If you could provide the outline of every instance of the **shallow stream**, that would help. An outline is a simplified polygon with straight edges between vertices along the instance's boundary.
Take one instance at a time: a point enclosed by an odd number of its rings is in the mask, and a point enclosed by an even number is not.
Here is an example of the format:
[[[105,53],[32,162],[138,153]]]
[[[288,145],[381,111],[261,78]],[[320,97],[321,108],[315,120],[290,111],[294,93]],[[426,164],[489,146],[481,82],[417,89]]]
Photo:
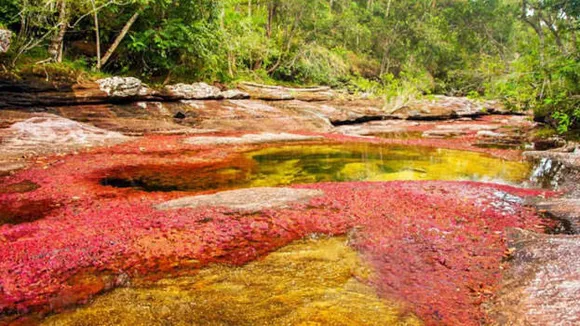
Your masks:
[[[509,161],[474,152],[411,146],[376,145],[365,143],[352,143],[333,145],[286,145],[275,147],[268,147],[236,155],[225,167],[221,164],[205,166],[197,168],[180,165],[164,165],[130,166],[108,172],[108,176],[100,181],[102,185],[124,188],[135,188],[147,191],[202,191],[252,187],[275,186],[324,182],[357,181],[432,180],[468,180],[520,185],[530,179],[532,166],[528,163]]]

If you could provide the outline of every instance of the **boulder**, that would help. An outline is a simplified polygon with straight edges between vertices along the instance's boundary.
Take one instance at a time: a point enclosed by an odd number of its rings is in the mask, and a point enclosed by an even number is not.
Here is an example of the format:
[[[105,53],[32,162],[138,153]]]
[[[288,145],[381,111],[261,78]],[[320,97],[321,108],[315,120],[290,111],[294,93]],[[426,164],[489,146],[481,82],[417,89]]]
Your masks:
[[[146,85],[142,83],[139,79],[132,77],[112,77],[108,78],[97,80],[97,83],[102,91],[106,93],[109,97],[120,98],[140,97],[149,95],[150,91]]]
[[[221,99],[224,97],[222,93],[219,88],[209,85],[205,83],[200,83],[188,84],[180,83],[178,84],[165,86],[165,87],[162,93],[162,96],[172,99],[199,100],[217,99]]]
[[[189,208],[193,208],[205,206],[224,207],[238,211],[254,212],[270,208],[280,208],[287,207],[292,204],[308,202],[312,198],[324,195],[321,190],[309,189],[279,188],[262,187],[260,188],[252,188],[237,190],[220,192],[216,194],[186,197],[180,198],[163,203],[156,206],[157,209],[162,210]]]
[[[11,31],[4,29],[0,29],[0,53],[5,53],[9,50],[11,42],[11,38],[13,33]]]

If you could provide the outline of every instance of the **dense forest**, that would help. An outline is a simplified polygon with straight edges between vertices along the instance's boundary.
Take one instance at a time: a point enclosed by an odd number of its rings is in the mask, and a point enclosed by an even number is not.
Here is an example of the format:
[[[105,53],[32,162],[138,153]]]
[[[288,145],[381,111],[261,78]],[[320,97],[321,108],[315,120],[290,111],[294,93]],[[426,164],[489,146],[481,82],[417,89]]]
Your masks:
[[[578,128],[580,121],[580,56],[578,36],[580,32],[580,0],[315,0],[74,0],[2,0],[0,7],[0,26],[14,32],[10,52],[0,57],[4,71],[17,71],[27,65],[62,65],[96,73],[134,75],[156,84],[200,80],[228,83],[243,79],[300,85],[323,84],[390,98],[408,98],[431,94],[442,94],[500,99],[515,110],[534,110],[537,118],[552,121],[561,133]]]

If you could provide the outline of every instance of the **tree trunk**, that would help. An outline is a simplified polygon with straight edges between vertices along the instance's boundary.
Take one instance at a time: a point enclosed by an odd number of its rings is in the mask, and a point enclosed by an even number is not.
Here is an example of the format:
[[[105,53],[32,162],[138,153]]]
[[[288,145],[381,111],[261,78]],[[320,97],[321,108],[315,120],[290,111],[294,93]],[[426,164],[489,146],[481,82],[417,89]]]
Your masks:
[[[540,18],[548,28],[549,30],[552,34],[560,51],[564,53],[566,52],[566,49],[565,49],[562,41],[560,36],[558,32],[555,28],[551,18],[549,20],[540,12],[538,12],[539,20]]]
[[[268,4],[268,17],[266,29],[266,36],[271,39],[272,31],[273,20],[277,10],[277,5],[276,1],[270,1]]]
[[[94,12],[94,23],[95,29],[96,47],[96,51],[97,61],[96,66],[97,70],[101,70],[101,53],[100,34],[100,30],[99,26],[98,13],[96,7],[95,0],[91,0],[92,7]]]
[[[127,22],[123,28],[120,33],[116,38],[111,46],[107,51],[103,57],[101,61],[101,67],[105,65],[108,61],[126,35],[129,31],[132,26],[138,18],[142,10],[138,10]]]
[[[66,0],[61,0],[59,3],[59,9],[58,30],[52,39],[51,43],[49,47],[49,53],[54,61],[58,62],[62,62],[63,56],[63,48],[64,38],[68,25],[67,9],[67,5]]]

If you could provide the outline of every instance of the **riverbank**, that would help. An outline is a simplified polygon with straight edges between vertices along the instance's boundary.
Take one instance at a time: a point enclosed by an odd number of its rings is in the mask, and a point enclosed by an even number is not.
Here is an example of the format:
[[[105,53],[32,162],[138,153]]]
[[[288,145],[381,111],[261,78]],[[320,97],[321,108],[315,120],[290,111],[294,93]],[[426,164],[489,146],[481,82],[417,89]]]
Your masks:
[[[20,102],[2,99],[12,107],[0,110],[2,151],[0,250],[3,276],[0,306],[5,321],[39,321],[35,318],[88,302],[95,295],[147,279],[191,274],[213,263],[243,265],[311,234],[348,235],[350,244],[377,275],[364,281],[383,299],[396,301],[428,324],[450,323],[473,324],[495,320],[538,321],[574,318],[574,309],[559,309],[561,302],[575,296],[553,296],[550,307],[530,299],[540,291],[533,282],[549,282],[555,287],[579,283],[573,259],[580,255],[577,235],[534,235],[557,225],[527,204],[535,203],[552,213],[559,205],[547,210],[546,202],[577,198],[577,184],[571,176],[578,176],[577,151],[535,153],[543,158],[529,185],[557,187],[557,192],[493,184],[495,178],[481,178],[493,168],[523,163],[522,151],[533,147],[533,131],[536,125],[528,115],[510,115],[496,103],[481,103],[463,98],[434,97],[387,112],[378,100],[358,98],[323,88],[305,90],[242,85],[239,91],[226,91],[202,84],[174,86],[162,93],[145,93],[143,84],[132,80],[97,81],[98,88],[51,93],[14,91]],[[362,144],[384,148],[384,155],[416,160],[426,152],[406,154],[401,148],[389,153],[390,146],[471,151],[483,155],[464,164],[433,156],[431,161],[445,167],[473,166],[467,175],[481,182],[419,181],[317,183],[290,187],[284,196],[256,189],[233,198],[222,194],[194,206],[188,197],[225,191],[235,187],[231,182],[256,171],[267,150],[287,145],[328,148],[342,144]],[[410,165],[397,170],[379,165],[378,170],[414,180],[425,180],[426,167]],[[275,161],[276,186],[284,185],[296,165],[284,164],[297,156],[293,153],[288,159]],[[518,258],[539,246],[551,246],[557,253],[543,259],[538,253],[533,261]],[[348,161],[337,169],[343,173],[368,172],[369,165]],[[566,231],[572,234],[577,207],[571,206],[569,215],[552,215],[567,222]],[[547,262],[560,264],[558,282],[540,270]],[[251,211],[224,204],[246,202],[253,198],[259,200]],[[206,188],[182,188],[188,173]],[[266,207],[259,205],[272,200],[267,197],[289,198],[278,206]],[[534,242],[524,241],[520,232],[508,228],[521,228],[533,233]],[[520,269],[526,269],[526,280],[516,285],[512,280]],[[566,239],[565,254],[553,246],[555,239]],[[154,192],[143,191],[151,179],[158,186]],[[310,169],[334,162],[328,160],[305,165]],[[253,157],[242,159],[238,155],[257,150]],[[355,152],[354,156],[370,156],[368,151]],[[561,162],[567,167],[553,170]]]

